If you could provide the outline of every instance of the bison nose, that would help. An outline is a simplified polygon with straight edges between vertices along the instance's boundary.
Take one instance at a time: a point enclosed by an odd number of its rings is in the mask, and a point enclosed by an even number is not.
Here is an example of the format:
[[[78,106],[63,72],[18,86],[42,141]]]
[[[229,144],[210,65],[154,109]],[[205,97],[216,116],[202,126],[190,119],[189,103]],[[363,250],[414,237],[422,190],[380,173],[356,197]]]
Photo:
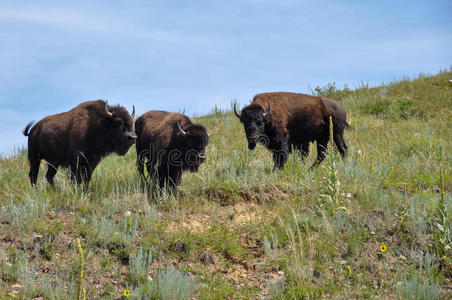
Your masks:
[[[199,163],[203,163],[206,159],[206,155],[204,154],[200,154],[199,153],[198,158]]]
[[[137,135],[133,132],[128,132],[127,135],[128,140],[131,141],[135,141],[137,137]]]
[[[252,135],[254,136],[249,136],[248,139],[249,142],[256,143],[256,141],[258,137],[257,135]]]

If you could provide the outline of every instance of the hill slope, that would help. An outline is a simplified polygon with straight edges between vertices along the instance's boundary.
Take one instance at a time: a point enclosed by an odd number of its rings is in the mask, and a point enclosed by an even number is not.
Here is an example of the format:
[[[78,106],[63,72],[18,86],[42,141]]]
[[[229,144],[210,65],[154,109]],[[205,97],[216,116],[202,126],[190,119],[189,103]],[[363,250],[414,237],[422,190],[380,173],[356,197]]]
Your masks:
[[[452,82],[452,72],[442,72],[434,76],[421,76],[414,80],[404,80],[373,88],[364,86],[355,90],[338,90],[332,85],[312,91],[337,101],[345,107],[353,130],[346,132],[349,154],[343,161],[333,152],[318,169],[309,169],[315,158],[315,146],[304,163],[298,155],[291,155],[285,170],[273,173],[270,153],[260,146],[254,152],[248,151],[242,126],[231,112],[216,111],[196,120],[212,131],[206,162],[196,174],[185,174],[183,184],[176,193],[151,200],[140,190],[135,165],[134,148],[124,157],[112,156],[102,161],[93,176],[88,195],[69,185],[63,171],[56,178],[57,191],[47,187],[42,166],[36,190],[29,186],[26,151],[0,161],[0,298],[41,296],[45,299],[66,299],[66,295],[76,298],[85,289],[87,298],[120,299],[125,289],[131,290],[131,298],[156,297],[158,292],[161,299],[229,299],[282,298],[287,299],[312,298],[415,297],[422,299],[441,298],[452,293],[451,244],[451,205],[452,179]],[[76,240],[81,240],[82,256]]]

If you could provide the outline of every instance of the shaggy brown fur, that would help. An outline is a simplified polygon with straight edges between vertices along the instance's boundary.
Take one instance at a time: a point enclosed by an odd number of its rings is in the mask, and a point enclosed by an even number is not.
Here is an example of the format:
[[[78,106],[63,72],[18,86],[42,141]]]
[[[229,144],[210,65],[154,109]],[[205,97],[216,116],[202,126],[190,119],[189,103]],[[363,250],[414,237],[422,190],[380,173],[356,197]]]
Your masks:
[[[107,106],[106,102],[102,100],[84,102],[69,111],[45,117],[34,125],[28,133],[33,122],[28,123],[23,133],[28,139],[28,157],[30,164],[30,181],[32,185],[36,184],[41,159],[46,160],[48,164],[47,179],[50,184],[54,185],[53,179],[59,166],[68,167],[70,171],[71,182],[75,180],[79,185],[83,180],[87,189],[93,171],[102,158],[110,153],[115,152],[120,155],[124,155],[135,141],[136,136],[133,130],[133,112],[132,117],[122,106]]]
[[[272,152],[275,165],[275,169],[283,167],[287,159],[288,153],[293,149],[299,150],[303,156],[307,156],[310,142],[317,141],[318,156],[316,163],[320,163],[324,158],[329,136],[329,117],[332,116],[333,126],[333,140],[341,155],[345,155],[347,147],[343,138],[344,130],[350,126],[346,121],[346,114],[343,107],[329,99],[321,97],[285,92],[275,92],[256,95],[251,103],[242,110],[241,114],[236,113],[244,125],[249,147],[251,151],[256,146],[256,142],[261,142]]]
[[[182,114],[159,111],[149,111],[138,118],[135,124],[137,136],[136,148],[137,150],[137,163],[138,171],[144,183],[147,183],[144,173],[144,165],[146,160],[147,171],[154,183],[158,183],[160,188],[168,188],[173,189],[181,183],[182,173],[184,170],[197,171],[200,164],[204,162],[205,158],[205,149],[208,143],[208,135],[205,128],[201,125],[195,124],[186,116]]]

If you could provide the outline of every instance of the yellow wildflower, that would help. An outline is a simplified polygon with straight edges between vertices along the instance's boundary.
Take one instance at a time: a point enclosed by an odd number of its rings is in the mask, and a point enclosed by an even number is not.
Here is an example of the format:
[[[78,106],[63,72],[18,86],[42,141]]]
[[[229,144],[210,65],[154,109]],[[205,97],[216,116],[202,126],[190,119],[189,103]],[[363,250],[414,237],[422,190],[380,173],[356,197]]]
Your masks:
[[[347,267],[350,275],[352,273],[351,269],[348,265]]]
[[[82,250],[80,239],[77,239],[77,243],[78,249],[81,255],[82,253],[83,255],[83,248]]]
[[[380,247],[380,249],[382,253],[386,252],[387,248],[385,244],[381,244]]]
[[[130,295],[130,290],[126,289],[125,289],[123,293],[124,297],[129,297]]]
[[[394,171],[394,166],[392,166],[391,169],[391,171]]]

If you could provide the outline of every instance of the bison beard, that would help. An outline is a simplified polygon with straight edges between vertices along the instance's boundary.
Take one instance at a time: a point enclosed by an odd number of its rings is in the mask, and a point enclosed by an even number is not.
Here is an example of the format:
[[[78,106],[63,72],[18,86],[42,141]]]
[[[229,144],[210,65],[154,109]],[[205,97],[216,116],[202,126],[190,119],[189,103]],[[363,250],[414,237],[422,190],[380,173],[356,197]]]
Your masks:
[[[133,130],[133,120],[135,112],[135,106],[131,116],[122,106],[108,106],[108,102],[101,100],[83,102],[69,111],[45,117],[34,125],[30,130],[33,122],[29,123],[22,133],[28,137],[28,157],[30,164],[29,178],[32,185],[36,184],[41,158],[48,163],[46,178],[50,185],[54,187],[54,177],[60,166],[68,168],[71,181],[80,184],[84,181],[84,189],[87,190],[92,173],[102,158],[114,152],[120,155],[125,155],[130,147],[135,142],[136,136]]]
[[[136,148],[137,152],[137,167],[142,181],[149,189],[149,185],[144,173],[144,165],[146,164],[147,171],[153,183],[158,185],[160,189],[167,188],[171,190],[178,186],[181,182],[183,171],[188,170],[192,172],[197,172],[198,168],[205,160],[205,148],[208,143],[208,135],[205,128],[201,125],[195,124],[186,116],[181,114],[162,111],[149,111],[138,118],[135,124],[137,136]]]
[[[344,130],[350,127],[346,120],[346,113],[342,106],[326,98],[300,94],[281,92],[265,93],[256,95],[250,105],[246,106],[239,114],[234,104],[234,112],[243,124],[248,142],[248,148],[252,150],[256,147],[256,142],[260,142],[273,153],[274,170],[283,168],[290,152],[294,149],[300,152],[303,158],[308,155],[310,142],[317,141],[317,159],[314,165],[321,163],[325,156],[330,134],[329,125],[329,118],[332,117],[333,127],[333,139],[336,147],[343,157],[348,150],[343,137]]]

